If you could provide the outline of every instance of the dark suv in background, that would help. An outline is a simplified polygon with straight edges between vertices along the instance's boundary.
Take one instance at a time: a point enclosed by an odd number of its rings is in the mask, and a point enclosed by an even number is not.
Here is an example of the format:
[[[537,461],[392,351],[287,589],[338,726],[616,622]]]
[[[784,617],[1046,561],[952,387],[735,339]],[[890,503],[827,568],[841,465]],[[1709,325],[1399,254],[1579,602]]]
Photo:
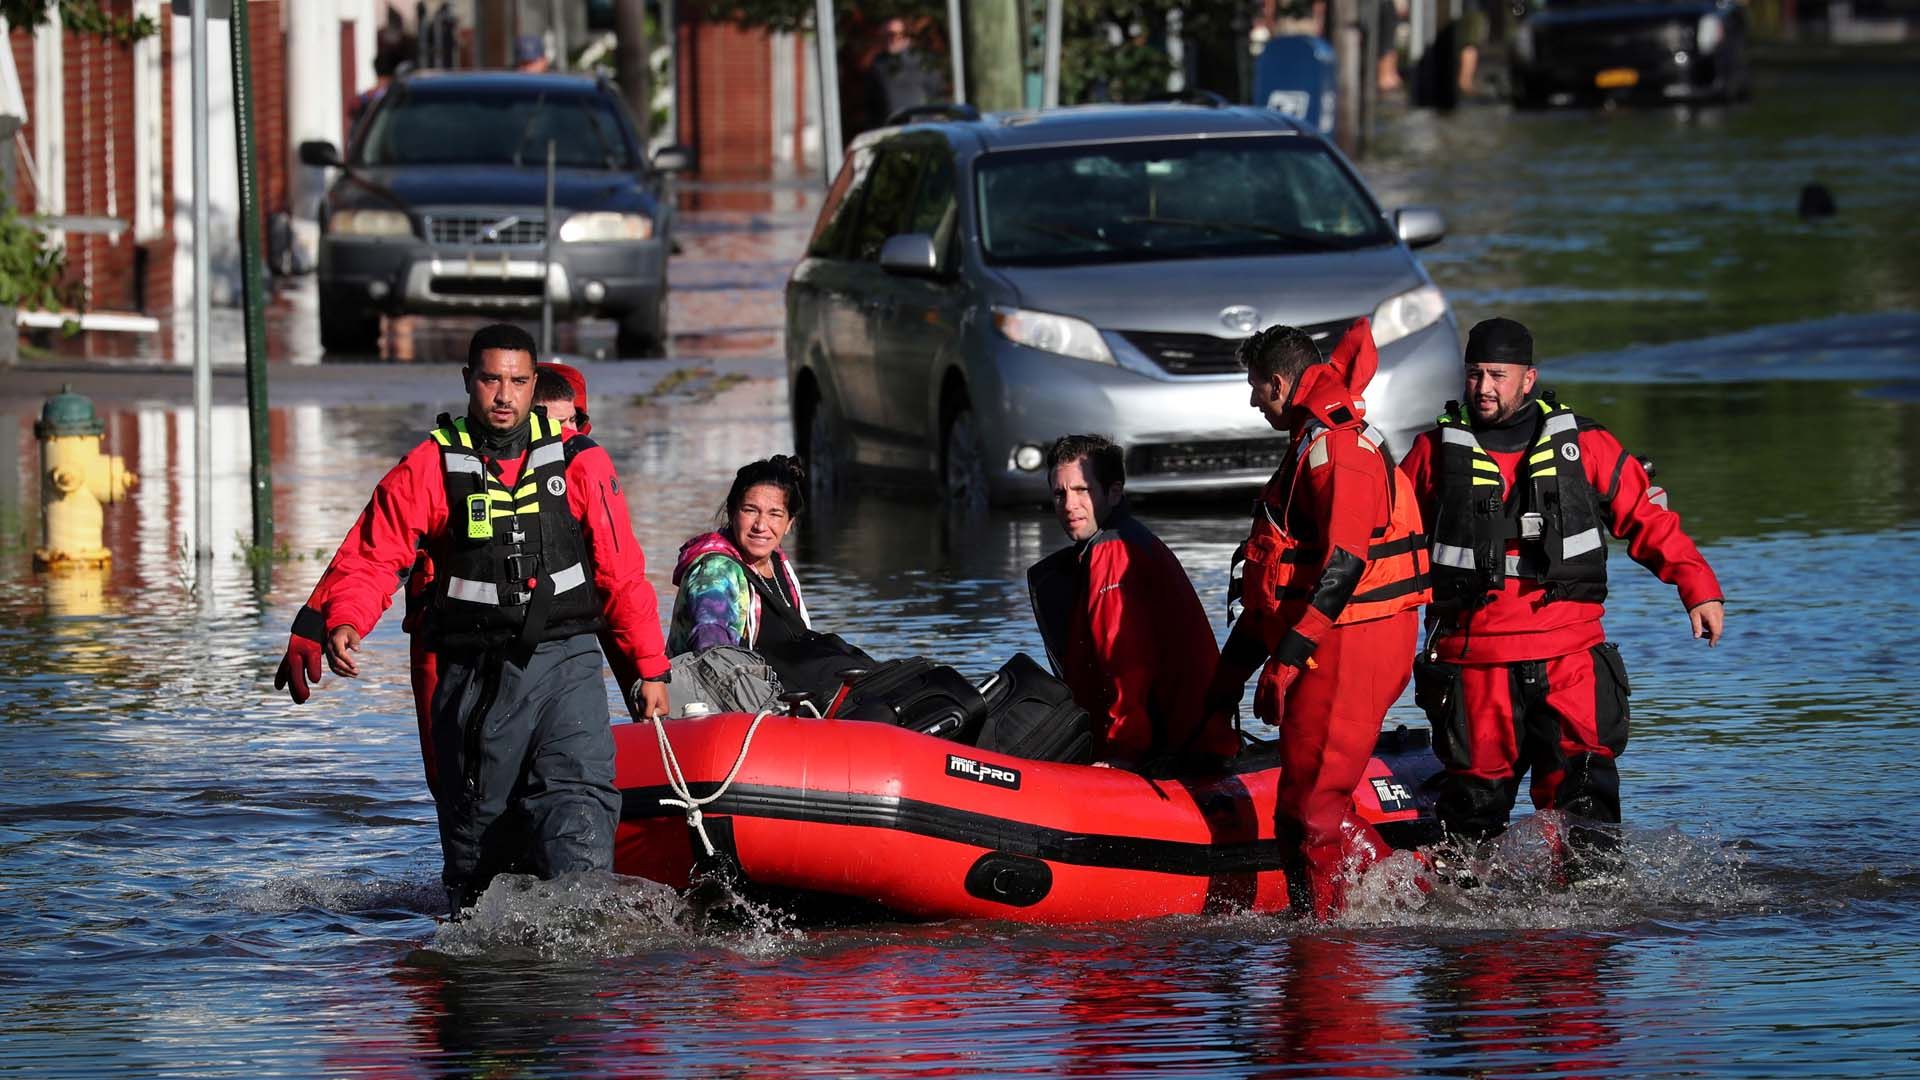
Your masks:
[[[380,314],[538,315],[545,296],[559,315],[616,319],[621,355],[647,354],[661,347],[667,332],[667,261],[674,211],[661,197],[660,176],[686,165],[686,151],[670,146],[649,162],[622,98],[606,80],[583,76],[497,72],[431,72],[395,82],[356,127],[345,158],[328,142],[302,144],[303,163],[343,169],[323,199],[318,273],[320,340],[327,351],[370,352],[377,348]],[[554,220],[546,216],[547,148],[551,141],[555,157]]]

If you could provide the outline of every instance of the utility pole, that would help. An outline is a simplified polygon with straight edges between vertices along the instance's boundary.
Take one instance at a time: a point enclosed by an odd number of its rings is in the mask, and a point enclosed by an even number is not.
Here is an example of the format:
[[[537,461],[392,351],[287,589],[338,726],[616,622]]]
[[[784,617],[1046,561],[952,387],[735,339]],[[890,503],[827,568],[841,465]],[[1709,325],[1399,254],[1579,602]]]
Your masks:
[[[1024,106],[1024,67],[1022,61],[1020,0],[970,0],[962,5],[963,15],[968,99],[982,111],[1017,110]]]
[[[831,186],[841,167],[844,154],[840,108],[837,57],[838,42],[833,0],[815,0],[815,32],[821,116],[822,158],[826,185]]]
[[[1364,153],[1364,43],[1363,30],[1359,23],[1359,6],[1356,0],[1332,0],[1328,17],[1331,25],[1336,64],[1336,113],[1335,134],[1337,143],[1349,157],[1358,158]]]
[[[639,142],[645,148],[651,138],[652,96],[645,0],[616,0],[615,19],[616,48],[615,53],[616,78],[638,128]]]
[[[242,286],[251,455],[250,470],[254,548],[263,553],[273,549],[274,537],[267,381],[267,350],[264,323],[264,260],[257,193],[257,163],[254,140],[248,7],[247,0],[234,0],[230,48],[240,194],[240,223]]]
[[[1047,0],[1045,18],[1045,39],[1043,61],[1042,108],[1054,108],[1060,105],[1060,78],[1064,9],[1064,0]]]
[[[210,327],[209,120],[207,1],[193,0],[190,25],[190,91],[191,127],[193,319],[195,450],[194,546],[203,602],[210,591],[210,581],[204,572],[212,558],[212,488]]]

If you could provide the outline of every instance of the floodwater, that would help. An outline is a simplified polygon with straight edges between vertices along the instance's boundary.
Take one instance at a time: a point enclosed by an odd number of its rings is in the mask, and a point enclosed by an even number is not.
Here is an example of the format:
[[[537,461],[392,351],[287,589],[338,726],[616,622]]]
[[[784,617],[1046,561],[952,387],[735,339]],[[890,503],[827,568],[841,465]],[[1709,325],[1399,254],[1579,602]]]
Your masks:
[[[1568,399],[1649,457],[1729,593],[1729,637],[1716,649],[1691,641],[1674,594],[1616,553],[1608,625],[1633,675],[1634,738],[1622,765],[1630,830],[1623,873],[1567,892],[1546,887],[1535,834],[1524,822],[1509,835],[1494,888],[1442,891],[1421,907],[1376,889],[1330,928],[1249,915],[1044,929],[989,923],[804,928],[752,905],[690,902],[642,882],[605,878],[499,885],[468,923],[440,925],[434,817],[421,782],[402,637],[391,623],[369,638],[358,685],[329,678],[296,710],[269,686],[290,620],[370,486],[454,394],[365,405],[286,404],[273,417],[280,558],[257,569],[240,556],[247,517],[243,413],[223,406],[215,435],[217,557],[204,576],[180,555],[192,522],[191,423],[180,404],[119,399],[105,406],[112,445],[145,480],[107,519],[115,566],[106,580],[34,576],[29,562],[34,400],[8,399],[18,464],[0,479],[0,836],[0,1073],[28,1076],[736,1076],[789,1075],[1894,1076],[1920,1072],[1920,871],[1909,821],[1920,735],[1920,668],[1910,657],[1920,566],[1920,304],[1912,230],[1891,208],[1914,193],[1920,135],[1887,111],[1917,87],[1833,72],[1773,72],[1754,106],[1707,118],[1648,113],[1401,117],[1375,169],[1388,196],[1446,204],[1457,231],[1428,261],[1466,320],[1513,303],[1565,365],[1549,371]],[[817,617],[880,654],[936,654],[973,673],[1036,646],[1020,572],[1060,542],[1050,518],[1021,511],[956,522],[926,503],[866,492],[810,512],[791,544]],[[767,364],[756,379],[692,376],[648,394],[602,392],[594,423],[621,470],[664,603],[671,552],[709,520],[737,463],[786,448],[784,383]],[[778,254],[806,221],[780,209],[713,212],[694,251],[717,310],[737,284],[735,346],[753,352]],[[1217,613],[1241,515],[1231,507],[1148,503],[1141,514],[1173,545]],[[1838,178],[1839,218],[1805,226],[1790,216],[1795,180],[1816,163]],[[1655,244],[1645,231],[1691,230],[1697,254],[1649,267],[1579,253]],[[1784,265],[1796,241],[1850,249],[1872,291],[1858,295],[1817,259]],[[1816,136],[1779,119],[1812,98],[1849,107]],[[1757,232],[1755,264],[1712,270],[1722,237]],[[1712,211],[1647,210],[1681,188],[1711,192]],[[1760,198],[1754,172],[1727,163],[1764,158],[1784,185]],[[1565,168],[1563,188],[1537,182],[1547,152]],[[341,376],[379,387],[386,370],[360,367]],[[1405,701],[1389,719],[1420,722]]]

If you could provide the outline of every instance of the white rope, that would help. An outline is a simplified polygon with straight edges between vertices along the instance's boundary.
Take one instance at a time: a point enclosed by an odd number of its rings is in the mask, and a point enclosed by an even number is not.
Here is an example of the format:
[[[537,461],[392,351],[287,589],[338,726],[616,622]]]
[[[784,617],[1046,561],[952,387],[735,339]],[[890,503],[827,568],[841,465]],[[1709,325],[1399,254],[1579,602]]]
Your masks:
[[[755,717],[746,734],[735,762],[725,778],[711,794],[697,799],[691,793],[666,731],[665,717],[656,715],[650,719],[656,733],[668,785],[677,797],[659,799],[660,805],[684,808],[689,826],[696,831],[708,856],[714,855],[716,851],[704,827],[701,807],[720,798],[732,783],[743,765],[754,735],[761,722],[772,713],[772,709],[763,709]]]

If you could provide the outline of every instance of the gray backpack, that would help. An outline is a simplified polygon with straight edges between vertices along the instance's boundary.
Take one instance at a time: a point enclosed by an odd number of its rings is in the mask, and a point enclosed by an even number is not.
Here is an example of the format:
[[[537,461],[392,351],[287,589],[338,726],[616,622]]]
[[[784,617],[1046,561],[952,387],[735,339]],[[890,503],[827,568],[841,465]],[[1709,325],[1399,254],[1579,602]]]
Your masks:
[[[688,705],[704,706],[707,713],[734,712],[757,713],[763,709],[779,709],[782,687],[778,676],[762,657],[749,650],[733,646],[716,646],[702,651],[683,653],[671,659],[672,680],[670,693],[675,718],[686,716]]]

